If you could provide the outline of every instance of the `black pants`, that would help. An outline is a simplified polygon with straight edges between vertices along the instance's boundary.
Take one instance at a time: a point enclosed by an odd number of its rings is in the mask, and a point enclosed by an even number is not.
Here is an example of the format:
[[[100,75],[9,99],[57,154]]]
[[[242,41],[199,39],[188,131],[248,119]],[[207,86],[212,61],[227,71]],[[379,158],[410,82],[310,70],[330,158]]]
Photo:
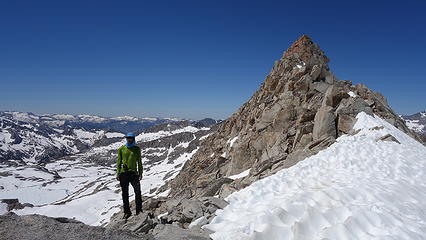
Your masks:
[[[122,188],[122,197],[123,201],[124,213],[128,213],[131,214],[131,212],[129,204],[129,183],[131,183],[135,193],[136,208],[136,212],[138,213],[142,211],[142,204],[141,191],[139,178],[137,173],[133,172],[124,172],[119,175],[121,190]]]

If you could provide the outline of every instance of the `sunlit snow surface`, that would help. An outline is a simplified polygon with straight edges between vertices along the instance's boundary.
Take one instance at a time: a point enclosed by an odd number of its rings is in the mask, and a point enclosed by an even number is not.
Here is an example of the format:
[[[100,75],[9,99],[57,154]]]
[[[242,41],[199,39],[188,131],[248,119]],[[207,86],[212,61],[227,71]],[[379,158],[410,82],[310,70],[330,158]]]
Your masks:
[[[354,128],[361,130],[356,135],[339,137],[335,144],[313,156],[302,161],[290,168],[282,170],[276,174],[256,182],[241,191],[231,194],[227,200],[231,203],[225,209],[217,211],[212,223],[204,227],[215,232],[210,236],[214,239],[259,239],[263,240],[280,239],[425,239],[426,231],[426,148],[422,145],[381,119],[360,112],[357,117],[357,122]],[[375,140],[389,133],[396,137],[402,144]],[[376,126],[383,126],[384,128],[371,129]]]
[[[0,178],[0,183],[5,189],[0,192],[0,198],[18,198],[21,203],[32,203],[35,207],[27,207],[21,210],[14,210],[18,214],[31,214],[35,213],[49,216],[74,218],[87,224],[94,225],[100,225],[108,221],[112,214],[120,210],[117,207],[121,204],[120,194],[116,192],[119,188],[118,183],[114,176],[115,172],[113,167],[108,167],[96,166],[90,163],[83,163],[76,160],[59,160],[55,162],[47,164],[45,168],[52,172],[56,171],[62,178],[58,179],[54,179],[53,174],[42,171],[36,168],[23,167],[13,168],[3,167],[2,171],[11,173],[12,175]]]

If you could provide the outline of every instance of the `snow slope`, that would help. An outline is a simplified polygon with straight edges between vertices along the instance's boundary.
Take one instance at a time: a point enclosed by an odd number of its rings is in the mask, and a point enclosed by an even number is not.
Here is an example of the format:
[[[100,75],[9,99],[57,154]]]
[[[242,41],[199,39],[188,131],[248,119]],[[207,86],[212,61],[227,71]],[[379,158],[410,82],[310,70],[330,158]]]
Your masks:
[[[388,123],[379,118],[360,113],[354,129],[359,129],[358,133],[351,136],[347,135],[339,137],[336,143],[290,168],[282,170],[274,175],[258,181],[238,192],[233,193],[228,198],[229,204],[225,209],[216,211],[216,216],[209,225],[203,226],[215,232],[210,236],[214,239],[259,239],[263,240],[280,239],[425,239],[426,231],[426,148]],[[401,144],[394,141],[377,140],[387,134],[393,135]]]
[[[117,209],[121,202],[120,196],[116,193],[119,188],[118,183],[115,179],[115,169],[111,167],[97,166],[91,163],[82,163],[79,159],[69,160],[62,159],[45,165],[43,172],[40,168],[27,166],[15,168],[6,166],[2,167],[2,172],[7,173],[7,176],[0,178],[0,186],[4,187],[0,194],[0,199],[5,198],[17,198],[22,203],[30,203],[36,205],[33,207],[27,207],[21,210],[14,210],[18,214],[33,214],[33,213],[57,217],[64,217],[75,218],[90,225],[99,225],[109,220],[110,216],[120,210]],[[58,173],[61,178],[54,178],[54,173]]]

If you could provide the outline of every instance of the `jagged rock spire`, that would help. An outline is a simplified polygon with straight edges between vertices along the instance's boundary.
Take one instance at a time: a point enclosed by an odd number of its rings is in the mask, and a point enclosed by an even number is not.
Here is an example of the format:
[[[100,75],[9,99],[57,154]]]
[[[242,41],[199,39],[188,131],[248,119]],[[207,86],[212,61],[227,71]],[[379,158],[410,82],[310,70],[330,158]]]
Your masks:
[[[219,125],[217,130],[206,139],[192,159],[187,162],[177,177],[170,182],[170,195],[174,197],[183,196],[213,196],[218,194],[223,198],[231,192],[242,188],[259,179],[270,175],[283,168],[289,167],[311,155],[327,147],[334,142],[336,138],[343,134],[352,133],[356,115],[360,112],[373,113],[390,122],[405,132],[410,132],[403,122],[389,107],[385,98],[380,94],[372,91],[362,85],[353,86],[351,82],[338,80],[330,70],[327,64],[329,60],[317,44],[313,43],[308,36],[304,35],[294,42],[291,46],[275,64],[259,89],[238,111]],[[232,181],[229,177],[251,168],[249,175],[242,180]]]
[[[312,66],[316,64],[326,64],[330,61],[324,54],[324,53],[317,44],[314,43],[309,36],[303,35],[293,43],[284,53],[283,58],[292,59],[299,59],[308,65]]]

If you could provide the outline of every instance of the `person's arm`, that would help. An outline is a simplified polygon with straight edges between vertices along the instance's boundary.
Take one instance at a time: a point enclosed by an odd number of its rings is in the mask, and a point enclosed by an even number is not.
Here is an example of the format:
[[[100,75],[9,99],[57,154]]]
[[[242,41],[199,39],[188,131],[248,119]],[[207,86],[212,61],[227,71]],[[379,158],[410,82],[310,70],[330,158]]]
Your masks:
[[[137,160],[138,167],[139,179],[140,180],[142,179],[143,169],[141,158],[141,150],[139,147],[139,152]]]
[[[117,169],[116,177],[118,180],[121,169],[122,161],[121,148],[119,148],[118,150],[118,154],[117,165],[116,167]]]

